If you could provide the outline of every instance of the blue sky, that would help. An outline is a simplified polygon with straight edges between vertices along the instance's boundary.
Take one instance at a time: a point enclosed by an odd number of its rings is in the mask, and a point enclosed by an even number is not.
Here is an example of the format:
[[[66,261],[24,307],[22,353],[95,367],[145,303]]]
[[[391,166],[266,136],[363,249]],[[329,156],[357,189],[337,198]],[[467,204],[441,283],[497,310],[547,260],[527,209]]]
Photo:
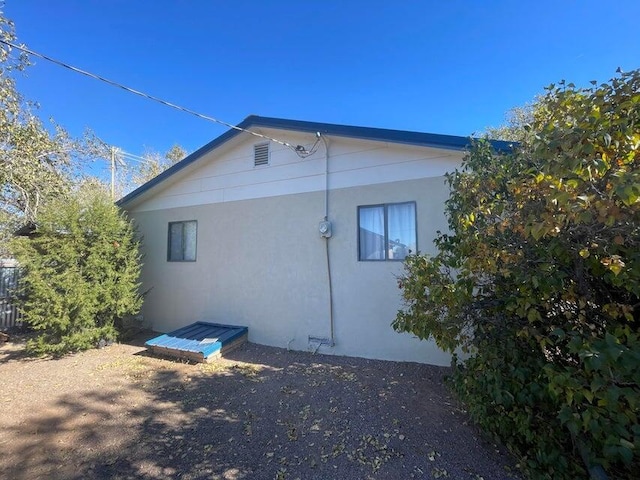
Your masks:
[[[384,1],[272,1],[60,0],[5,0],[4,14],[15,22],[19,40],[34,50],[159,97],[231,123],[238,123],[249,114],[465,136],[502,123],[506,111],[529,101],[547,85],[562,79],[586,86],[589,80],[607,81],[619,66],[625,71],[640,67],[640,4],[637,0],[601,1]],[[176,142],[192,151],[224,132],[225,128],[162,106],[38,59],[18,85],[24,96],[41,103],[40,116],[52,117],[76,136],[87,126],[109,143],[139,155],[149,148],[163,152]]]

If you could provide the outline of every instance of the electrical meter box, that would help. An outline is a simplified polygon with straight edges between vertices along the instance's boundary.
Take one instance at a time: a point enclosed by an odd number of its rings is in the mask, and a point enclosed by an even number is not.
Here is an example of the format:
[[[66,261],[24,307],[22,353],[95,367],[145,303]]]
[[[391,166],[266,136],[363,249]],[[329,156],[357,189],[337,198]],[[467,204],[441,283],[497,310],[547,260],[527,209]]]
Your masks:
[[[331,222],[327,221],[321,221],[319,224],[319,232],[321,236],[322,237],[327,238],[331,237],[332,233],[332,227]]]

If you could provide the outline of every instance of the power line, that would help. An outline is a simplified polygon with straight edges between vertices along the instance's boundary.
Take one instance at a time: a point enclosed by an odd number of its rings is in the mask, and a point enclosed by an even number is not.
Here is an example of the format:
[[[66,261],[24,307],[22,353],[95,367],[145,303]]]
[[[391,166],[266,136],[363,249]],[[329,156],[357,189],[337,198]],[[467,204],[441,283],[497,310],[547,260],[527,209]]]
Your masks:
[[[142,163],[147,163],[153,161],[153,160],[135,155],[128,152],[126,152],[120,149],[118,149],[118,154],[122,156],[122,157],[135,162]]]
[[[229,123],[178,105],[135,89],[126,86],[114,81],[73,66],[53,58],[0,38],[0,42],[30,55],[38,57],[62,67],[119,88],[128,92],[195,116],[199,118],[213,122],[241,132],[245,132],[257,137],[272,141],[293,150],[296,154],[302,158],[312,155],[317,149],[319,141],[319,136],[312,147],[309,151],[304,147],[300,145],[295,146],[287,142],[239,127]]]
[[[116,147],[117,150],[116,154],[121,157],[130,161],[138,163],[157,163],[157,160],[150,157],[145,157],[136,155],[125,151],[121,149]]]

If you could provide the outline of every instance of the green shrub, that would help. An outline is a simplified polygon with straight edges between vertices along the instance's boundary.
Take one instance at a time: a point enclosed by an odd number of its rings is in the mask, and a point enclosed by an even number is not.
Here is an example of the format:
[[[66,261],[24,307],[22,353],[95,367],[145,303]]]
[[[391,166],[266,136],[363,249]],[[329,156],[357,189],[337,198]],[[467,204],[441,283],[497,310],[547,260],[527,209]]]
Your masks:
[[[570,84],[552,85],[533,108],[533,119],[521,144],[508,153],[495,153],[487,141],[477,142],[465,157],[462,169],[448,176],[451,194],[447,204],[450,232],[437,238],[438,254],[432,257],[418,255],[406,258],[404,275],[399,279],[406,305],[393,324],[397,330],[411,332],[422,338],[434,338],[438,345],[453,352],[460,348],[468,355],[455,372],[453,386],[466,403],[474,420],[499,438],[522,459],[521,464],[535,478],[574,478],[586,475],[586,468],[601,467],[614,478],[636,478],[640,467],[640,241],[640,70],[621,74],[608,83],[581,90]]]
[[[523,469],[535,472],[535,476],[545,478],[585,478],[584,467],[572,451],[571,440],[563,433],[563,428],[557,414],[560,404],[544,386],[547,382],[544,370],[546,361],[534,341],[518,338],[511,331],[501,336],[491,335],[477,343],[482,353],[467,360],[463,366],[458,365],[450,381],[450,386],[464,401],[471,417],[481,428],[506,445],[518,458]]]
[[[21,308],[25,322],[41,334],[27,346],[35,354],[58,354],[95,347],[100,340],[111,341],[116,339],[122,319],[139,311],[142,301],[138,292],[140,267],[138,241],[132,225],[112,202],[101,188],[86,184],[70,196],[52,201],[39,214],[37,227],[32,237],[15,239],[11,246],[24,272],[21,289]]]

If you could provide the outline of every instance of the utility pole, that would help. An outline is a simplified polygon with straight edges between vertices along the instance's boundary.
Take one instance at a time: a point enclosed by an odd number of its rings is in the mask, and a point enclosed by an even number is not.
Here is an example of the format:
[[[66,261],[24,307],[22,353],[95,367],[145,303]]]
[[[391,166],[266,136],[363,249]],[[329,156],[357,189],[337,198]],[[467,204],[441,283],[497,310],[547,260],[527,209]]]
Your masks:
[[[111,155],[111,167],[110,165],[111,173],[111,196],[112,200],[115,200],[115,186],[116,154],[116,148],[112,146],[110,149]]]
[[[149,162],[148,158],[138,156],[127,152],[115,146],[109,146],[110,160],[110,170],[111,176],[110,191],[112,200],[116,200],[116,172],[119,167],[124,168],[123,172],[126,174],[127,165],[123,159],[126,159],[134,162],[143,163]],[[121,177],[121,190],[119,194],[126,193],[129,179]]]
[[[125,158],[137,162],[148,162],[146,158],[137,156],[129,153],[114,146],[109,146],[110,158],[110,170],[111,176],[110,191],[112,200],[116,200],[116,172],[119,167],[124,168],[126,173],[127,164],[122,160]],[[121,179],[122,187],[126,192],[127,184],[127,179]],[[122,189],[119,193],[123,193]]]

